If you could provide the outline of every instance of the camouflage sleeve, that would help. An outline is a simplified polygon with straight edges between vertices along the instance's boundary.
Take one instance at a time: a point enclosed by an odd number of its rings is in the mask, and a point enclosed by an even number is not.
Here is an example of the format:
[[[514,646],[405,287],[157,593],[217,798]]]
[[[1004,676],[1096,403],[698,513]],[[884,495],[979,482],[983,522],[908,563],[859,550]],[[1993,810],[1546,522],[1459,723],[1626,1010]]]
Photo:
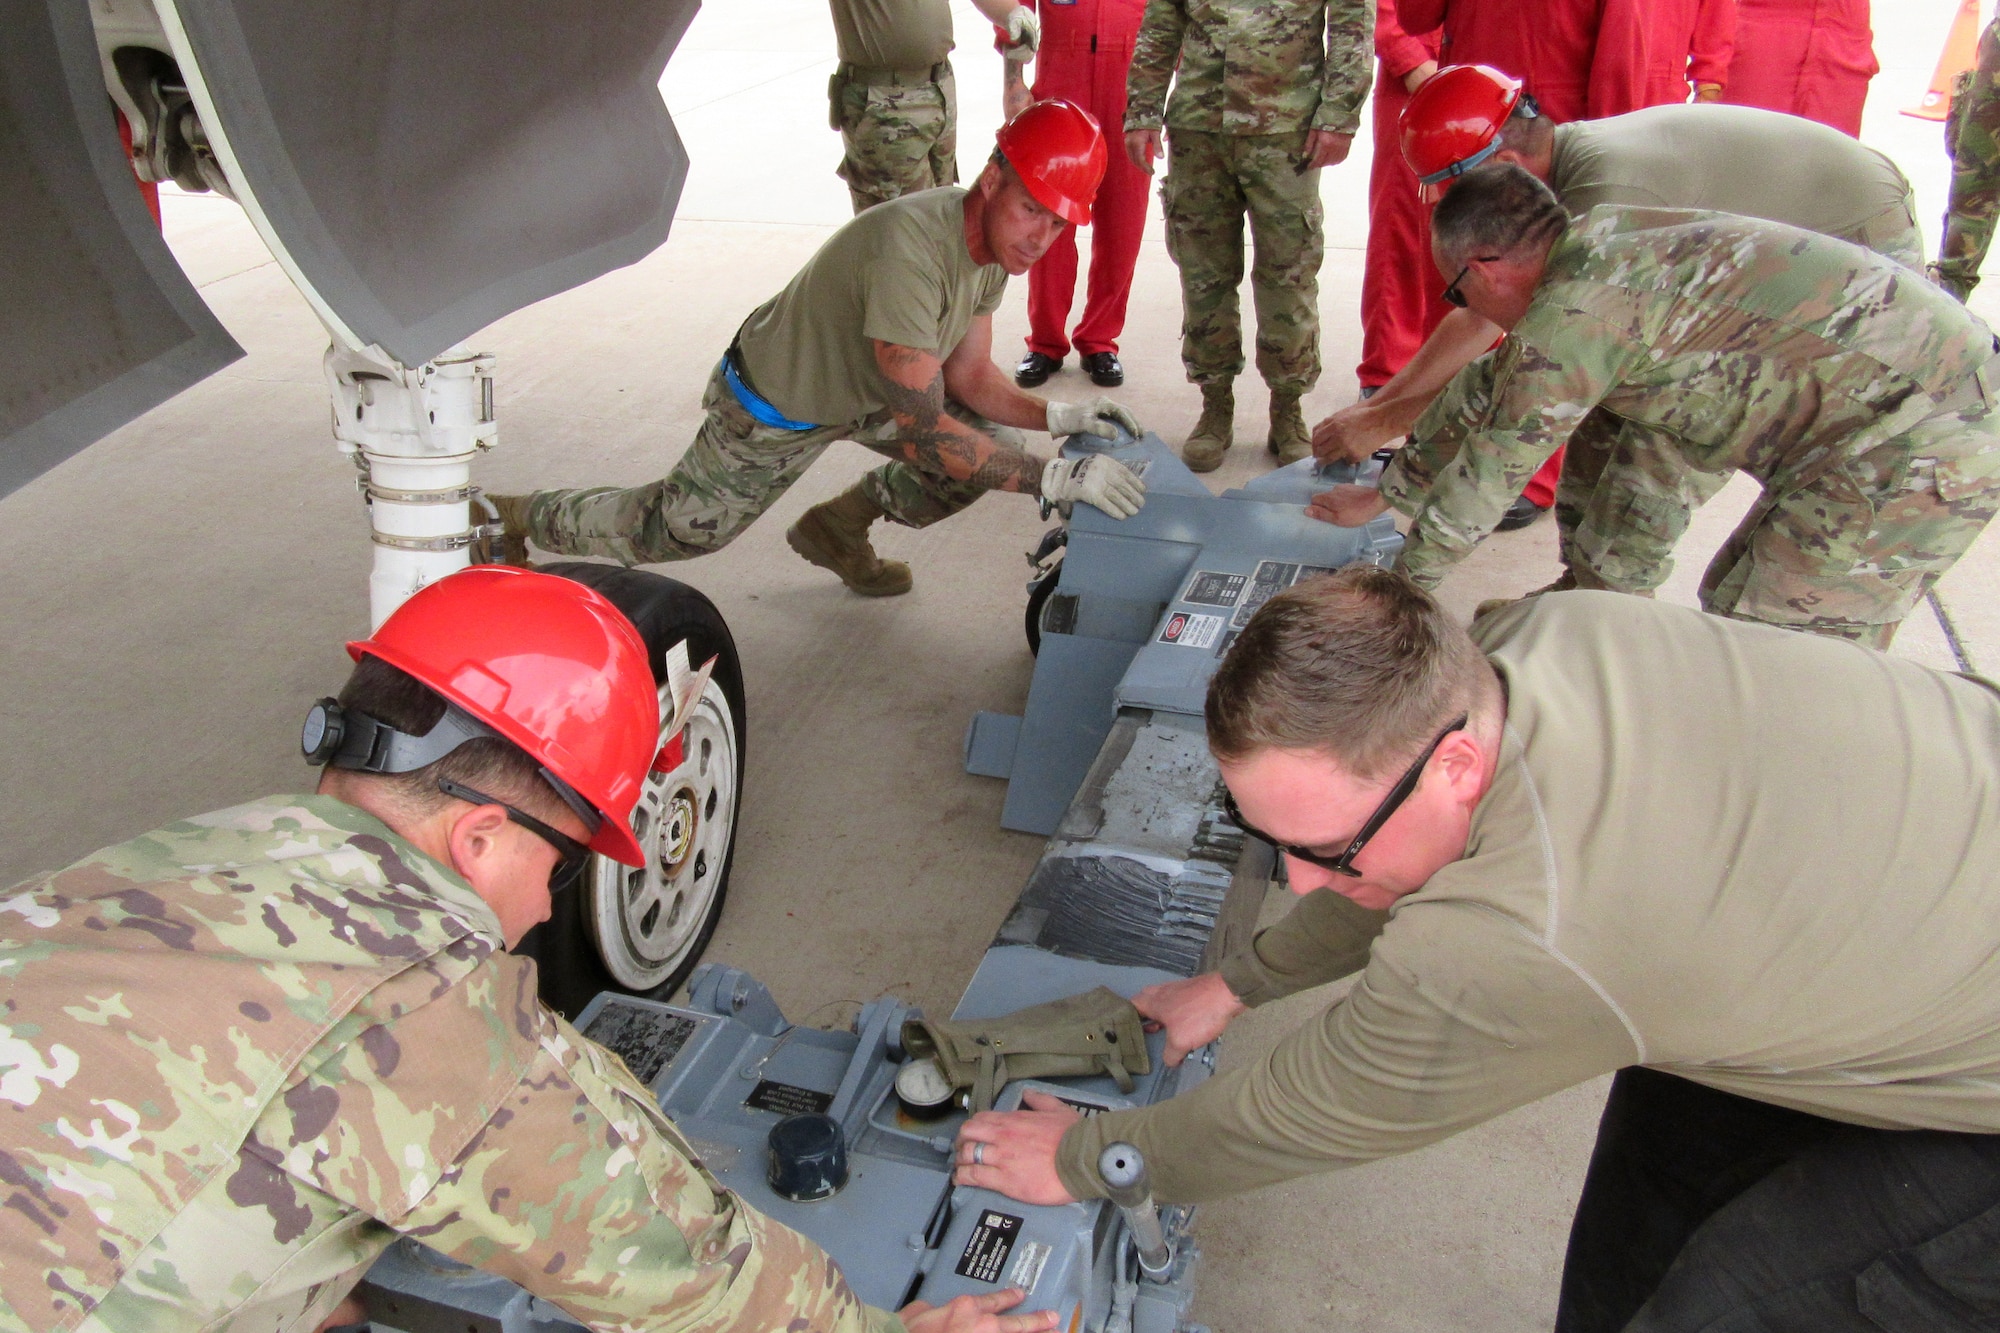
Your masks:
[[[455,1258],[507,1277],[598,1329],[737,1331],[785,1329],[831,1333],[902,1333],[900,1319],[862,1304],[826,1253],[802,1236],[743,1205],[702,1168],[695,1154],[620,1061],[558,1020],[543,1028],[539,1057],[504,1105],[398,1228]]]
[[[1536,471],[1617,382],[1618,367],[1629,350],[1629,339],[1606,323],[1552,301],[1537,304],[1492,357],[1492,402],[1483,425],[1466,432],[1455,456],[1442,463],[1415,513],[1397,568],[1424,587],[1435,587],[1449,570],[1491,532]],[[1392,503],[1404,508],[1413,497],[1407,487],[1410,468],[1398,466],[1400,459],[1384,472],[1383,491]],[[1441,397],[1413,428],[1413,439],[1444,424],[1432,415],[1448,406]]]
[[[1326,0],[1326,58],[1319,105],[1312,120],[1313,128],[1351,135],[1358,129],[1361,109],[1367,98],[1372,81],[1375,19],[1375,0]]]
[[[1466,438],[1486,426],[1491,413],[1495,353],[1488,351],[1466,365],[1432,401],[1409,432],[1408,442],[1397,451],[1378,482],[1383,496],[1399,512],[1410,518],[1418,513],[1442,470],[1456,457]]]
[[[1187,16],[1182,0],[1147,0],[1127,78],[1127,109],[1123,128],[1127,131],[1161,128],[1167,92],[1178,64]]]
[[[1938,282],[1963,302],[1976,286],[2000,210],[2000,20],[1993,22],[1981,33],[1978,66],[1964,75],[1947,118],[1947,148],[1953,161],[1947,211],[1934,275]]]
[[[456,984],[347,1041],[310,1069],[259,1124],[257,1135],[282,1169],[350,1206],[467,1264],[504,1276],[597,1329],[751,1333],[778,1327],[816,1333],[901,1333],[900,1319],[862,1304],[826,1253],[801,1236],[744,1206],[708,1173],[644,1088],[619,1061],[534,1000],[534,969],[502,953]]]

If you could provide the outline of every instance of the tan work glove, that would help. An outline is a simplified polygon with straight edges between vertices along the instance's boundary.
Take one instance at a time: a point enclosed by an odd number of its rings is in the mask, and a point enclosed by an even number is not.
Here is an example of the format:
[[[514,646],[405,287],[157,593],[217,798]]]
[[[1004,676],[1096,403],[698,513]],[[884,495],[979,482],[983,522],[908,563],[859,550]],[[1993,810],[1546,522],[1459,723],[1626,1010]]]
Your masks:
[[[1017,5],[1008,15],[1004,35],[1005,45],[1001,49],[1005,59],[1018,63],[1025,63],[1032,59],[1038,50],[1041,33],[1041,24],[1038,14],[1028,7]]]
[[[1090,503],[1115,519],[1126,519],[1137,513],[1145,504],[1145,485],[1140,476],[1120,461],[1105,455],[1093,455],[1081,459],[1053,458],[1045,465],[1040,484],[1041,497],[1067,517],[1075,501]]]
[[[1123,405],[1108,397],[1099,396],[1082,403],[1072,403],[1053,401],[1046,403],[1046,428],[1050,435],[1060,437],[1083,433],[1109,439],[1116,438],[1120,426],[1133,437],[1142,433],[1142,428],[1133,414]]]

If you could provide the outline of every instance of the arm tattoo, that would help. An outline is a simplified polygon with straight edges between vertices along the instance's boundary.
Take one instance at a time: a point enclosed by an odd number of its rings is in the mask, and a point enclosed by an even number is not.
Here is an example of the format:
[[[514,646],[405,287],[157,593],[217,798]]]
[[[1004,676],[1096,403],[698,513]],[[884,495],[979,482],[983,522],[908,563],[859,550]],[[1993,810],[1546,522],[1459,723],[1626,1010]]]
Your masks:
[[[907,458],[920,469],[973,484],[983,489],[1039,494],[1040,462],[955,419],[945,411],[945,385],[942,366],[930,354],[880,343],[884,371],[905,372],[901,377],[884,373],[886,403],[898,425],[898,442]],[[933,362],[929,383],[919,390],[908,382],[920,374],[922,361]]]

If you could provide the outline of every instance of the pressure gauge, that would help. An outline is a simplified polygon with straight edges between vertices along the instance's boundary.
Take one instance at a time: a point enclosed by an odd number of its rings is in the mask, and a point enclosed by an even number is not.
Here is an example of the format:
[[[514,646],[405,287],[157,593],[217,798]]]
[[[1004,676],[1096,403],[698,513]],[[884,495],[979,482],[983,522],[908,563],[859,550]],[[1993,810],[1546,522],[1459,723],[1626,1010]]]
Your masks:
[[[925,1058],[911,1061],[900,1069],[895,1080],[895,1091],[902,1109],[915,1120],[932,1120],[940,1118],[953,1108],[954,1089],[934,1060]]]

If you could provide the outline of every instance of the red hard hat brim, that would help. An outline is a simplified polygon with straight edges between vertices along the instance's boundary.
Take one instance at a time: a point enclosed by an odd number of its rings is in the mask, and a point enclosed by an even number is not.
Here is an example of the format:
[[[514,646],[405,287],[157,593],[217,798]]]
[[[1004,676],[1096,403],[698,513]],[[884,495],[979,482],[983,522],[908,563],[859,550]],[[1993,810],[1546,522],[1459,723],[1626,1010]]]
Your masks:
[[[597,834],[588,844],[591,849],[624,865],[636,868],[644,864],[644,853],[628,826],[624,822],[605,816]]]
[[[1023,176],[1017,170],[1016,174],[1033,199],[1072,225],[1088,225],[1091,221],[1091,204],[1087,201],[1080,202],[1061,194],[1040,181]]]

